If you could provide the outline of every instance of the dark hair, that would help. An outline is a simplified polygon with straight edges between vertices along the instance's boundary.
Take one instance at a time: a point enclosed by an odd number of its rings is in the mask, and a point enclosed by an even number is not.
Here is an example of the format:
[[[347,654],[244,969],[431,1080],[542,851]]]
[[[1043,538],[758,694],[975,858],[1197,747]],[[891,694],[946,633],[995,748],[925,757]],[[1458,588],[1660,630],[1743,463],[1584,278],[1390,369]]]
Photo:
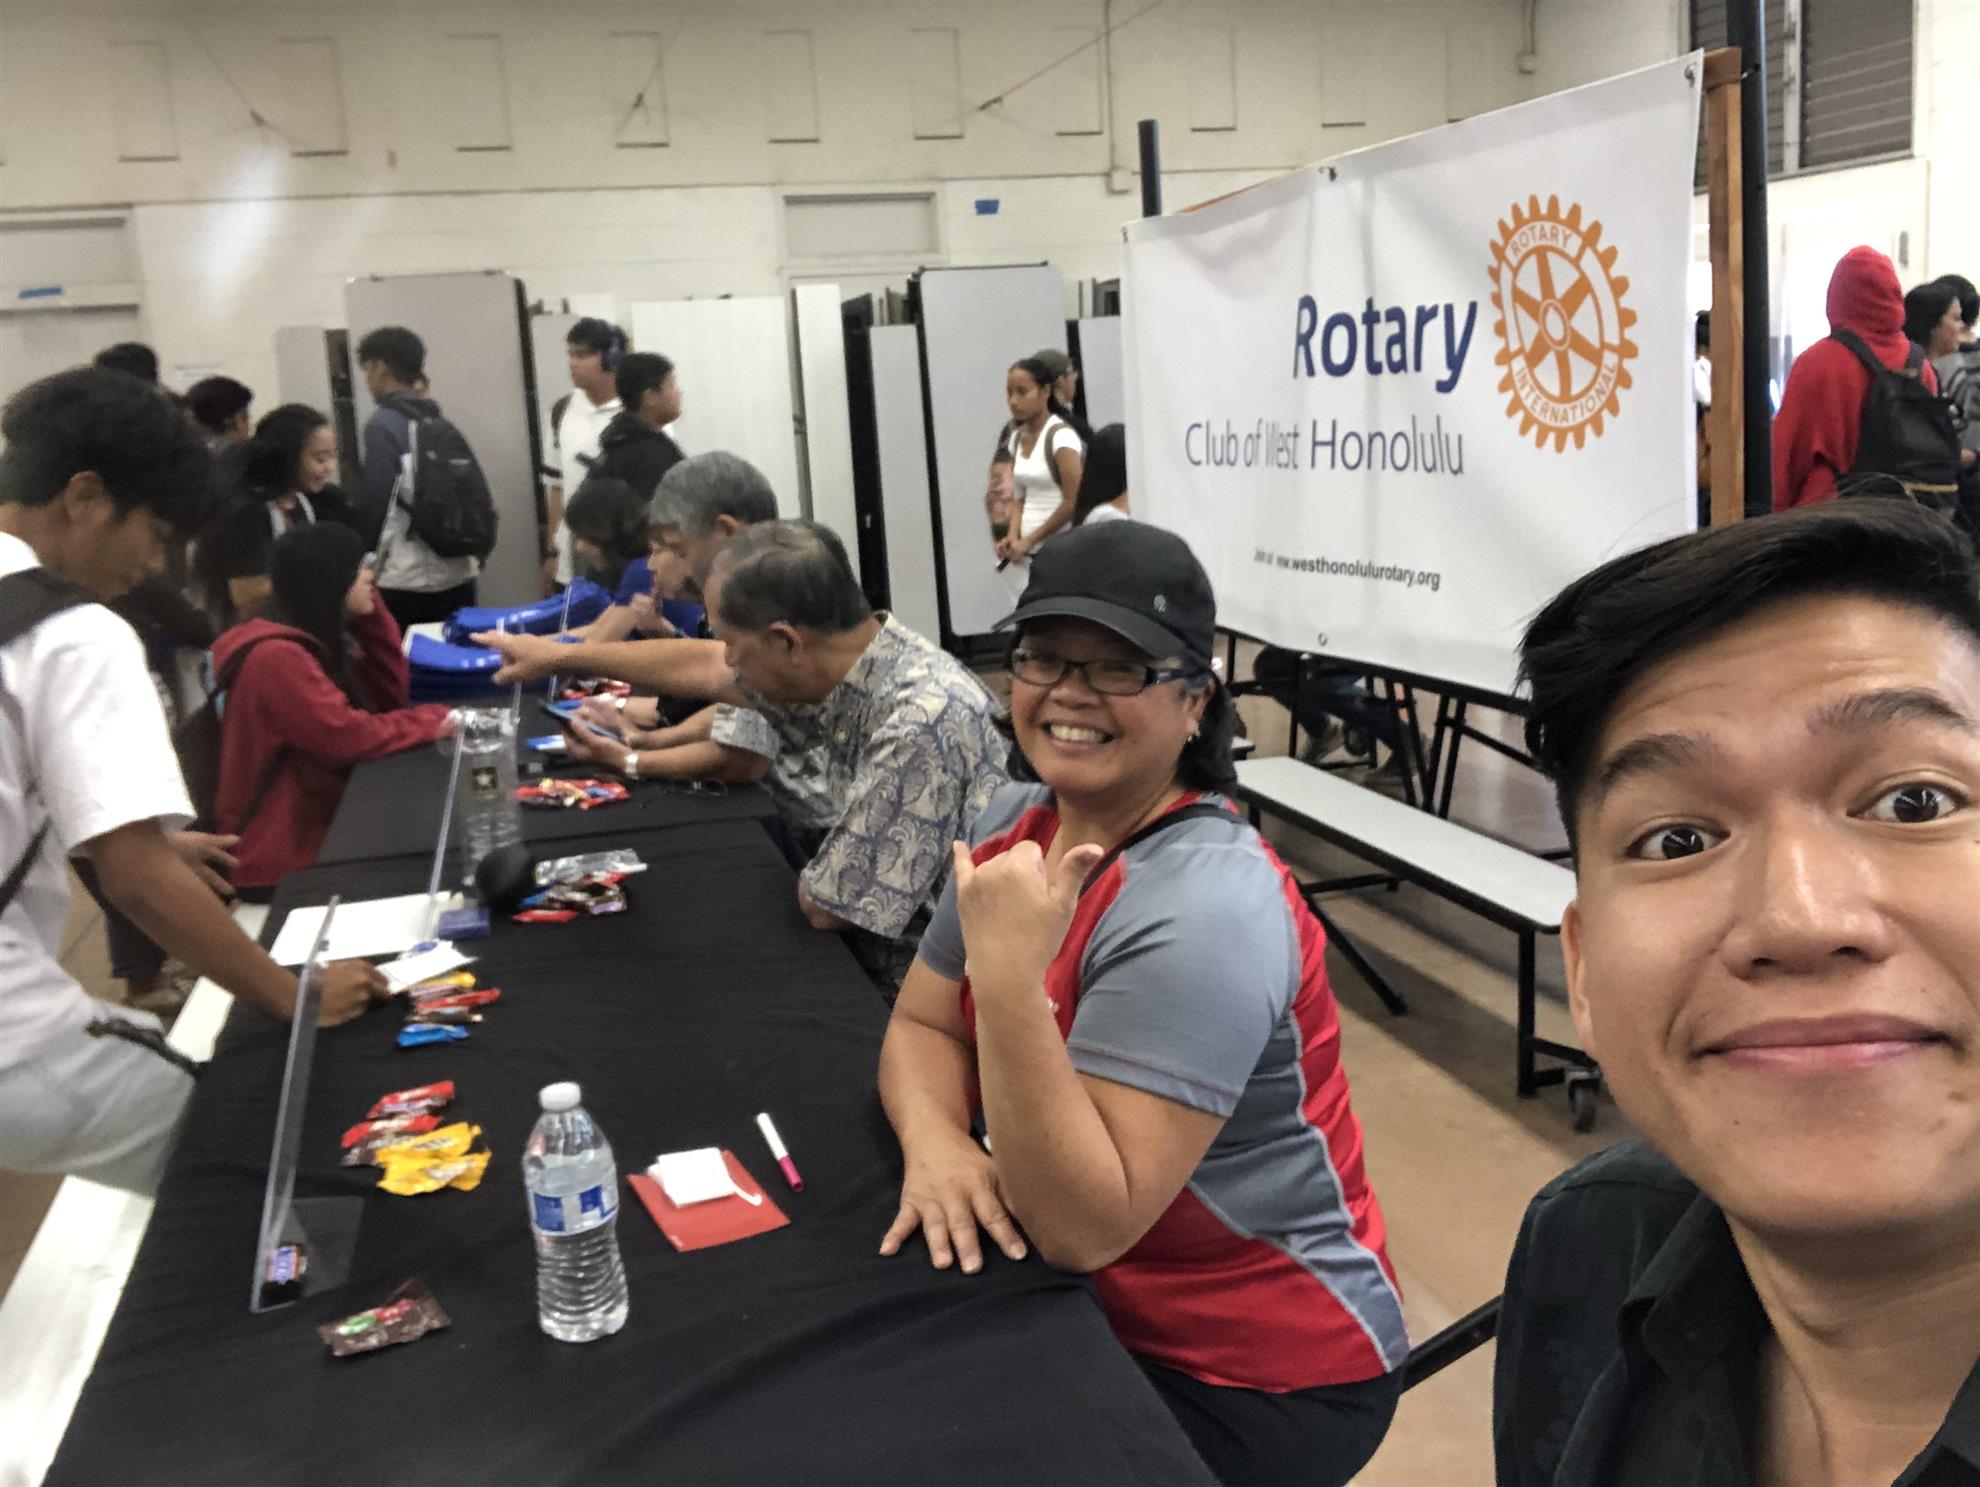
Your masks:
[[[1904,325],[1906,337],[1920,346],[1927,345],[1932,332],[1949,307],[1957,302],[1957,291],[1941,280],[1916,286],[1904,296]]]
[[[617,394],[625,410],[636,414],[646,391],[661,387],[674,370],[674,365],[667,357],[654,353],[630,353],[619,363],[615,377]]]
[[[610,566],[607,587],[615,587],[626,567],[649,552],[649,525],[646,502],[625,481],[593,474],[585,478],[565,509],[565,520],[572,535],[600,548]]]
[[[288,494],[296,488],[299,467],[308,440],[317,429],[328,426],[329,420],[322,412],[303,404],[284,404],[268,412],[256,424],[242,461],[243,482],[252,493],[264,497]]]
[[[1175,776],[1188,790],[1235,791],[1237,780],[1232,750],[1238,727],[1238,715],[1234,698],[1219,678],[1209,677],[1209,696],[1195,736],[1186,741],[1176,763]],[[1012,744],[1009,762],[1014,778],[1035,782],[1038,777],[1019,747],[1011,718],[1006,712],[994,720],[995,729]],[[1022,639],[1022,632],[1011,641],[1013,650]]]
[[[92,366],[57,373],[20,389],[8,402],[0,419],[0,502],[36,507],[51,504],[78,473],[93,472],[101,479],[120,517],[141,506],[190,537],[205,521],[213,499],[210,458],[202,432],[161,388],[118,371]]]
[[[1093,510],[1118,498],[1128,489],[1125,449],[1124,426],[1116,422],[1097,430],[1089,443],[1072,519],[1073,526],[1082,525]]]
[[[747,631],[763,631],[777,622],[826,633],[843,633],[871,618],[873,612],[858,583],[841,540],[829,528],[808,520],[765,521],[743,529],[721,547],[714,564],[723,575],[719,614],[725,624]]]
[[[415,384],[424,374],[425,346],[420,337],[403,326],[385,326],[371,330],[359,341],[356,357],[359,367],[375,362],[383,365],[396,380],[407,385]]]
[[[123,372],[156,385],[161,378],[158,358],[154,350],[145,344],[137,342],[125,342],[114,344],[98,352],[92,362],[99,367]]]
[[[269,573],[272,589],[268,617],[305,632],[322,647],[324,670],[356,707],[368,708],[368,701],[359,695],[352,672],[345,606],[346,597],[361,568],[364,549],[362,541],[353,530],[336,522],[320,522],[290,529],[275,541],[270,552]]]
[[[1060,418],[1079,436],[1083,444],[1091,441],[1094,432],[1084,419],[1059,401],[1053,389],[1057,379],[1051,366],[1037,356],[1020,359],[1012,364],[1012,369],[1023,369],[1046,394],[1048,412]]]
[[[1962,317],[1969,330],[1980,331],[1980,291],[1972,281],[1957,273],[1950,273],[1942,276],[1937,282],[1952,289],[1961,306]]]
[[[567,332],[565,344],[603,356],[608,355],[616,344],[623,352],[626,342],[623,332],[606,320],[595,317],[585,317],[576,321]]]
[[[254,392],[244,384],[223,374],[200,379],[185,394],[185,403],[193,418],[206,429],[215,434],[223,433],[229,424],[251,406]]]
[[[1704,352],[1710,348],[1710,311],[1697,311],[1694,320],[1694,348],[1696,352]]]
[[[1000,464],[1014,464],[1016,456],[1007,443],[999,447],[993,455],[990,463],[994,466]]]
[[[1571,583],[1532,620],[1522,642],[1521,676],[1532,693],[1525,728],[1526,747],[1554,785],[1571,846],[1577,842],[1576,811],[1594,765],[1599,736],[1619,698],[1648,668],[1695,648],[1771,605],[1815,595],[1855,595],[1923,611],[1958,628],[1980,647],[1980,563],[1968,538],[1941,515],[1903,500],[1839,500],[1677,537],[1610,561]]]

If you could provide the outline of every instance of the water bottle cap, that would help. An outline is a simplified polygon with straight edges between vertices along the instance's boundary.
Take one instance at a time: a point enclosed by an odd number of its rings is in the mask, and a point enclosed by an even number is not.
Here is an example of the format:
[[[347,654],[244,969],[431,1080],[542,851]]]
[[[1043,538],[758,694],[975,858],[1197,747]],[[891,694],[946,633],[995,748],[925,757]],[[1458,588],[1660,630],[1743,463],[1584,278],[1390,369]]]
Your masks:
[[[565,1081],[546,1085],[541,1089],[539,1098],[543,1110],[555,1113],[575,1109],[581,1102],[581,1089],[577,1083]]]

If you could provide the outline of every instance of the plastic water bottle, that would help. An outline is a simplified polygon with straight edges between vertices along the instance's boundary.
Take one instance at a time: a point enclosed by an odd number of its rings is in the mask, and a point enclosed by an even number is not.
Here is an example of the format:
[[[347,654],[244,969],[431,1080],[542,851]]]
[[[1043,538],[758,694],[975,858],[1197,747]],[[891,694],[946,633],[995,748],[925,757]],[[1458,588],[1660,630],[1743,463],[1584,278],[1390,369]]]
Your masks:
[[[543,1332],[558,1340],[581,1343],[617,1332],[627,1320],[629,1302],[626,1278],[616,1238],[618,1199],[615,1163],[609,1143],[580,1103],[581,1089],[575,1082],[547,1084],[539,1093],[542,1112],[526,1144],[523,1166],[538,1262],[539,1319]]]
[[[456,811],[461,823],[464,877],[470,882],[481,860],[497,848],[523,840],[520,808],[515,798],[517,779],[515,715],[508,709],[463,709],[460,714],[460,746],[463,751]]]

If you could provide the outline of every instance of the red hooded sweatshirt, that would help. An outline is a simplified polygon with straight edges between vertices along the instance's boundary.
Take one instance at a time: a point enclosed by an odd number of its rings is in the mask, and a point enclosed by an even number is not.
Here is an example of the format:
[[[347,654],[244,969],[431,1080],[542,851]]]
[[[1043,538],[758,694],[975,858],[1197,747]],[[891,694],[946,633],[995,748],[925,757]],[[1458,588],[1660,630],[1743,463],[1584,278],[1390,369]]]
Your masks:
[[[304,631],[263,619],[250,620],[222,634],[212,650],[216,675],[247,643],[259,641],[241,664],[225,696],[216,816],[220,832],[239,832],[237,888],[272,888],[284,874],[314,865],[354,764],[417,746],[443,736],[450,710],[440,705],[409,706],[409,667],[401,649],[401,631],[381,601],[371,615],[351,620],[348,629],[357,649],[350,665],[357,693],[385,712],[356,708],[326,672],[321,645]],[[285,753],[252,820],[240,825],[270,759],[283,748]]]
[[[1837,477],[1847,473],[1855,463],[1863,404],[1869,389],[1870,373],[1849,349],[1831,337],[1815,342],[1794,359],[1772,432],[1774,510],[1779,511],[1832,498]],[[1912,348],[1904,332],[1904,306],[1897,276],[1888,256],[1861,245],[1845,254],[1832,273],[1826,305],[1831,330],[1852,330],[1888,368],[1903,371]],[[1926,387],[1936,393],[1938,383],[1928,360],[1921,373]]]

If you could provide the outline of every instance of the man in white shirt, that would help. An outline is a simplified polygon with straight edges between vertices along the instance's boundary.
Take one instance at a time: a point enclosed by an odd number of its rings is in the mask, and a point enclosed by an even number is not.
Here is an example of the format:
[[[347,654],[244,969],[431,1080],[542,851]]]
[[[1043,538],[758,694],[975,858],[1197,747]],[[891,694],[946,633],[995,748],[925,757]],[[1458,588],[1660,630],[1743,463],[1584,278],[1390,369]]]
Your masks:
[[[293,1010],[294,980],[240,931],[214,890],[227,888],[210,865],[227,865],[226,840],[182,831],[192,812],[137,636],[103,605],[160,568],[166,540],[194,530],[208,500],[208,453],[198,428],[160,391],[117,372],[80,367],[23,388],[0,416],[0,781],[0,1168],[77,1174],[142,1193],[156,1186],[192,1082],[159,1048],[156,1019],[94,1000],[57,963],[70,894],[66,856],[87,856],[108,898],[171,954],[264,1011],[286,1018]],[[376,970],[359,962],[326,968],[322,1017],[327,1024],[355,1017],[387,989]]]
[[[553,494],[551,505],[552,542],[556,561],[555,579],[559,585],[568,585],[576,574],[569,530],[562,521],[563,511],[599,457],[601,434],[623,408],[616,387],[616,370],[630,348],[626,336],[617,326],[599,318],[587,317],[576,322],[566,336],[570,377],[576,392],[567,402],[556,431],[562,478],[561,489]]]

